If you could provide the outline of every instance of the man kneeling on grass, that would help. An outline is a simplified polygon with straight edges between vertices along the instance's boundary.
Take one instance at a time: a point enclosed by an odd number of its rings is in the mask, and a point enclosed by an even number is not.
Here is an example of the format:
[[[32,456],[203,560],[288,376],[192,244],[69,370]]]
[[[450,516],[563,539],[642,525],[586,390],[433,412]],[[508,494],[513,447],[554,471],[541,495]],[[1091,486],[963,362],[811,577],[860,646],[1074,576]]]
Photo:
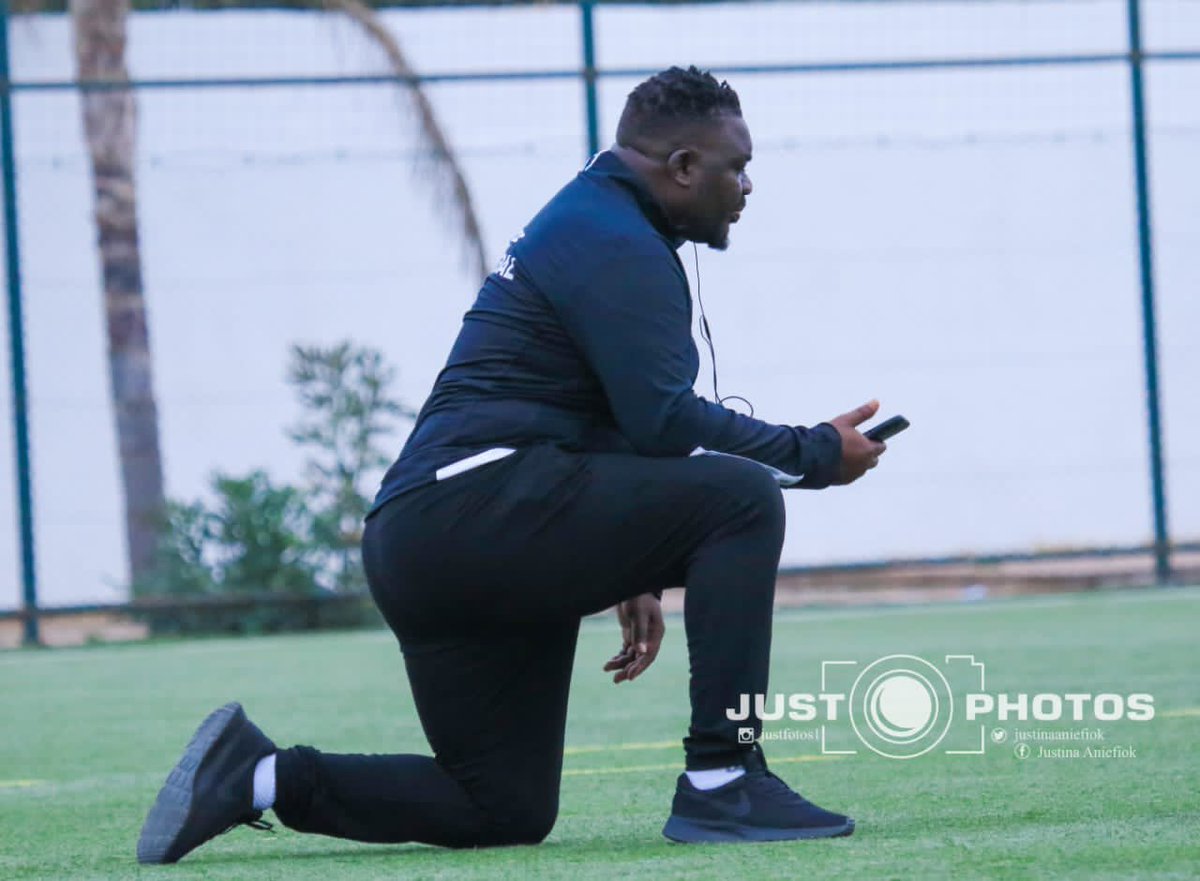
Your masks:
[[[236,824],[258,824],[267,808],[292,829],[367,842],[414,842],[469,847],[541,842],[557,817],[568,692],[580,619],[616,605],[623,635],[622,650],[605,665],[617,682],[636,680],[655,659],[664,631],[659,600],[663,587],[685,585],[692,716],[684,747],[686,763],[663,834],[679,842],[786,840],[850,835],[855,822],[809,803],[768,770],[758,739],[762,723],[727,719],[743,694],[767,693],[774,586],[785,529],[781,485],[817,488],[853,482],[876,464],[885,447],[855,430],[878,409],[875,401],[814,428],[769,424],[703,399],[693,389],[700,361],[691,335],[692,301],[676,248],[690,240],[722,251],[753,187],[745,171],[753,146],[735,91],[705,72],[671,68],[638,85],[628,97],[613,147],[599,154],[533,218],[483,285],[400,457],[387,474],[364,529],[363,559],[373,597],[399,642],[417,709],[434,755],[333,755],[303,745],[280,750],[231,702],[202,723],[146,818],[136,852],[143,863],[172,862]],[[689,455],[699,447],[733,456]]]

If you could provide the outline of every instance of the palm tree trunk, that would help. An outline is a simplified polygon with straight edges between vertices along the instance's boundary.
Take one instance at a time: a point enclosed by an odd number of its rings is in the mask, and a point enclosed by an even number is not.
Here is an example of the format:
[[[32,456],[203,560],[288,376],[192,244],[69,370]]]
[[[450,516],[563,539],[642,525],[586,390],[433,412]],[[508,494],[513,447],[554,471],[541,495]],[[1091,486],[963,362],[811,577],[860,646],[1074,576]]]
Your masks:
[[[136,584],[153,570],[158,520],[164,505],[163,480],[138,235],[136,188],[133,172],[136,115],[133,91],[127,88],[82,90],[81,94],[84,129],[91,160],[95,214],[107,328],[110,381],[124,493],[127,546],[131,583]],[[70,0],[79,80],[128,81],[125,54],[129,0]]]

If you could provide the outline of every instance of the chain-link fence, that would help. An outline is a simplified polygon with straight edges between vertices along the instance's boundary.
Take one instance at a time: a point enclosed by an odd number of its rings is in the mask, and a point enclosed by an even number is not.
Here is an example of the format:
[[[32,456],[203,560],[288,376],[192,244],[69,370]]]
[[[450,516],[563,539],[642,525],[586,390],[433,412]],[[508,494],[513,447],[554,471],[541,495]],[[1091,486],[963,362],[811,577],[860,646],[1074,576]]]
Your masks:
[[[675,63],[709,67],[737,88],[755,142],[754,191],[729,253],[681,251],[714,330],[722,393],[749,397],[762,419],[813,424],[875,396],[913,422],[871,478],[840,492],[789,494],[785,567],[915,557],[1158,548],[1200,538],[1200,400],[1191,385],[1200,374],[1200,101],[1200,4],[1194,0],[998,2],[838,2],[384,8],[254,9],[139,11],[129,15],[126,60],[138,112],[133,172],[165,488],[171,499],[202,498],[211,473],[263,468],[286,480],[301,464],[284,430],[297,414],[284,374],[288,344],[354,340],[381,349],[398,370],[397,395],[416,408],[428,392],[478,286],[477,252],[463,234],[463,202],[445,182],[414,87],[418,85],[466,183],[488,260],[582,164],[591,148],[609,143],[625,95],[644,75]],[[11,109],[10,264],[20,272],[24,359],[6,361],[0,386],[5,412],[28,418],[29,463],[20,458],[21,431],[0,436],[0,457],[20,464],[0,478],[0,608],[16,608],[34,581],[44,606],[125,601],[129,576],[89,150],[81,115],[82,95],[114,84],[79,84],[69,14],[48,12],[9,17],[5,106]],[[1149,173],[1140,199],[1136,144],[1143,120]],[[1157,351],[1148,359],[1149,294],[1157,312]],[[1138,13],[1144,52],[1131,51],[1132,13]],[[711,397],[706,364],[696,386]]]

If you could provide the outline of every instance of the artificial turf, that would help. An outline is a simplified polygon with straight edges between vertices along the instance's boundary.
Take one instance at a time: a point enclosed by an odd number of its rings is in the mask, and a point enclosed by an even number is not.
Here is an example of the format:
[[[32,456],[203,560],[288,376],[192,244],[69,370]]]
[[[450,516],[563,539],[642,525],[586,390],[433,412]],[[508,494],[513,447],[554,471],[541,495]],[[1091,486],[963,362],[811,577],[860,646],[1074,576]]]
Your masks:
[[[938,749],[904,762],[871,754],[823,756],[818,740],[783,740],[764,743],[771,768],[818,804],[853,815],[859,824],[853,838],[778,844],[688,846],[668,844],[660,835],[682,759],[679,741],[687,720],[687,667],[681,618],[670,618],[664,649],[655,666],[636,682],[614,686],[600,668],[618,642],[613,620],[589,620],[581,633],[570,712],[560,816],[552,835],[542,846],[459,852],[418,845],[372,846],[279,830],[273,834],[238,828],[171,867],[139,867],[133,850],[145,810],[196,724],[212,707],[235,698],[279,744],[305,743],[344,752],[426,752],[395,643],[384,631],[131,644],[63,650],[25,650],[0,653],[0,879],[199,879],[551,878],[588,879],[1001,877],[1006,878],[1194,878],[1200,875],[1200,758],[1196,746],[1200,717],[1200,589],[1172,588],[887,609],[788,611],[776,616],[771,691],[817,692],[822,661],[908,653],[932,660],[965,652],[986,663],[988,692],[1151,693],[1156,713],[1152,721],[996,723],[1014,738],[1018,729],[1101,728],[1107,745],[1128,746],[1135,758],[1018,758],[1012,742],[989,743],[985,755],[948,755]],[[809,730],[812,724],[783,720],[767,728]]]

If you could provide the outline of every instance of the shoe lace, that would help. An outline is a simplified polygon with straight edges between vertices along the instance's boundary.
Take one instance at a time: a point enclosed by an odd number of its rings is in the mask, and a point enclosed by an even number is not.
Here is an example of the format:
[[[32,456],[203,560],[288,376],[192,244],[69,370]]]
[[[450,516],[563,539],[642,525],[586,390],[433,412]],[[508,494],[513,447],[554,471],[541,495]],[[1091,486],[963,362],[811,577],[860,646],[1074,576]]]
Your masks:
[[[243,825],[256,830],[274,833],[275,828],[275,824],[265,820],[261,819],[261,814],[253,817],[241,820],[231,824],[219,834],[224,834],[239,826]]]
[[[793,805],[810,803],[780,778],[771,771],[766,761],[761,745],[756,743],[747,763],[747,774],[753,779],[760,794],[768,799],[777,803]]]
[[[794,804],[798,801],[803,804],[808,802],[786,783],[772,772],[764,768],[760,773],[760,792],[767,797],[776,802]]]

